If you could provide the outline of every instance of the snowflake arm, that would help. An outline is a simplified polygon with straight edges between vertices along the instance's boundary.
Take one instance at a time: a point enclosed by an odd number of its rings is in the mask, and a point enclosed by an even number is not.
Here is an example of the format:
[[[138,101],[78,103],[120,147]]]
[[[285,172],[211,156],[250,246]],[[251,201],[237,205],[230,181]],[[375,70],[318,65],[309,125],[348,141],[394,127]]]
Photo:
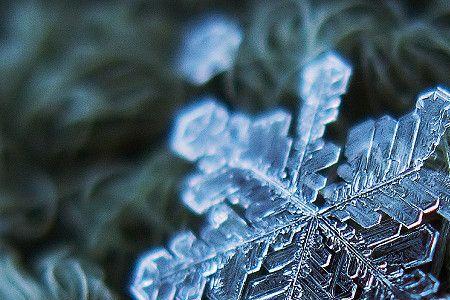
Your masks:
[[[433,154],[450,123],[448,112],[450,105],[450,95],[441,87],[420,96],[414,111],[404,116],[397,121],[389,117],[383,117],[375,121],[369,120],[355,127],[349,132],[349,139],[345,152],[347,162],[339,167],[338,172],[345,182],[328,185],[323,191],[327,204],[318,215],[320,220],[320,229],[316,232],[322,241],[319,245],[333,243],[333,247],[327,247],[329,260],[339,260],[339,264],[320,266],[308,259],[306,264],[317,273],[338,276],[338,280],[331,284],[315,285],[314,296],[324,292],[331,300],[338,291],[345,292],[345,297],[367,299],[421,299],[429,297],[438,291],[439,283],[433,275],[423,272],[420,268],[433,260],[440,235],[436,229],[424,223],[423,216],[436,211],[442,216],[447,217],[450,181],[447,174],[427,168],[425,163]],[[357,224],[346,222],[351,219]],[[338,269],[329,269],[337,265]]]
[[[297,129],[298,138],[292,148],[287,170],[290,180],[291,189],[297,191],[303,201],[310,203],[316,199],[317,191],[325,186],[326,178],[316,172],[322,169],[328,167],[337,162],[340,149],[331,143],[325,143],[322,139],[326,125],[336,120],[341,100],[340,96],[345,93],[351,73],[351,68],[347,63],[334,53],[326,53],[304,68],[300,77],[299,88],[299,94],[303,100],[300,105]],[[328,158],[325,163],[324,157]]]
[[[350,218],[364,227],[369,227],[378,223],[381,217],[378,212],[384,212],[395,220],[409,228],[415,227],[422,222],[423,213],[428,213],[439,207],[438,213],[448,218],[448,204],[449,194],[447,190],[449,181],[446,175],[424,167],[424,163],[433,153],[450,124],[450,117],[448,113],[450,106],[450,94],[441,87],[420,96],[414,111],[402,117],[397,121],[387,116],[381,118],[375,121],[369,120],[355,127],[350,131],[345,153],[348,162],[339,167],[338,173],[344,179],[343,183],[329,185],[324,191],[324,195],[331,207],[325,209],[342,220]]]
[[[299,295],[296,299],[420,299],[437,291],[439,284],[433,275],[425,273],[417,268],[432,260],[439,235],[435,229],[428,225],[423,225],[408,232],[403,232],[399,224],[391,220],[385,220],[370,228],[365,229],[330,219],[324,218],[319,222],[319,226],[310,242],[310,251],[302,266],[302,272],[298,277]]]

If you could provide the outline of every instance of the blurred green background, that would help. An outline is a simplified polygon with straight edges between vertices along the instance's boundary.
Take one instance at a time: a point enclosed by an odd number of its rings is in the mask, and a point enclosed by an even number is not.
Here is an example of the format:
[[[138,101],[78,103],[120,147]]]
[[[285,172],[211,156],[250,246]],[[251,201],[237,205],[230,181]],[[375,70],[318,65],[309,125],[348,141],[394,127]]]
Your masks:
[[[379,116],[386,113],[397,116],[411,109],[419,92],[436,84],[450,85],[450,1],[227,1],[161,0],[157,1],[15,1],[0,3],[0,299],[107,299],[128,297],[127,287],[136,258],[151,246],[163,244],[168,236],[179,228],[198,224],[198,220],[179,204],[177,192],[181,179],[191,166],[170,154],[166,147],[166,139],[173,113],[197,96],[207,93],[215,95],[236,110],[258,112],[276,106],[282,106],[295,113],[297,106],[296,75],[306,61],[328,49],[336,49],[353,64],[355,70],[349,93],[345,96],[339,120],[327,133],[332,140],[343,143],[348,127],[369,116]],[[236,18],[244,29],[245,35],[232,69],[213,78],[203,86],[192,86],[173,66],[185,23],[211,12],[220,12]]]

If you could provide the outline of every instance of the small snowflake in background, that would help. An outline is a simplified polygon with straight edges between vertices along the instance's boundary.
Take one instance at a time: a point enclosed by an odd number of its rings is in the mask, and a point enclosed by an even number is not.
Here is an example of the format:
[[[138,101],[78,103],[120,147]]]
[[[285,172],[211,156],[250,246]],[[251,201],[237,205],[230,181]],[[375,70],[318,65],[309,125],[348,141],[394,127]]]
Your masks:
[[[186,79],[197,85],[201,85],[220,73],[226,71],[231,68],[238,49],[243,38],[242,30],[234,20],[225,16],[216,14],[205,18],[189,27],[188,25],[188,31],[184,36],[180,53],[177,59],[177,69],[184,75]]]
[[[327,170],[340,158],[340,147],[323,140],[325,126],[336,119],[342,95],[347,87],[351,71],[349,66],[333,52],[319,57],[304,68],[299,87],[302,100],[296,125],[292,127],[290,114],[282,110],[277,110],[255,117],[229,111],[213,99],[204,99],[181,112],[176,122],[170,146],[178,155],[197,163],[197,170],[186,178],[182,194],[182,201],[196,213],[205,215],[206,222],[198,234],[184,230],[173,237],[167,248],[154,249],[144,256],[138,264],[131,290],[136,299],[335,299],[411,299],[430,298],[438,291],[439,283],[435,276],[440,272],[450,213],[450,178],[446,172],[429,168],[426,162],[439,156],[445,140],[444,133],[450,122],[450,94],[440,87],[420,95],[415,110],[397,120],[386,116],[357,125],[350,131],[344,154],[346,161],[337,168],[341,181],[327,184]],[[295,126],[294,137],[289,136],[290,128]]]

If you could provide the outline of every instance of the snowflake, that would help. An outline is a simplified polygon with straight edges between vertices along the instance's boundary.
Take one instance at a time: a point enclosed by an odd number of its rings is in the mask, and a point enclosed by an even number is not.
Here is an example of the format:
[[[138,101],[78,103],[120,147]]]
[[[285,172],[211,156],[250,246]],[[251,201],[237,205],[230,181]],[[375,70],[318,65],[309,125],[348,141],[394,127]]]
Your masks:
[[[172,149],[186,159],[197,162],[197,170],[186,179],[182,193],[182,202],[196,213],[205,215],[206,222],[197,235],[189,231],[180,232],[171,239],[167,248],[155,249],[144,255],[138,264],[131,287],[132,294],[138,299],[409,299],[432,298],[440,286],[435,276],[440,272],[450,216],[450,177],[444,168],[434,168],[432,163],[446,155],[445,129],[450,125],[450,95],[441,87],[420,95],[415,110],[397,120],[387,116],[365,122],[351,129],[344,154],[346,161],[337,168],[338,181],[327,185],[327,177],[340,155],[340,148],[322,139],[326,125],[336,119],[342,95],[346,89],[351,72],[350,66],[334,53],[326,53],[305,67],[300,77],[299,90],[302,100],[296,125],[291,127],[291,116],[283,110],[276,110],[253,118],[245,114],[232,113],[213,99],[206,98],[181,112],[176,122],[171,142]]]
[[[243,38],[243,33],[241,28],[235,20],[227,16],[219,14],[213,14],[199,20],[187,27],[177,59],[177,69],[187,80],[193,84],[198,85],[204,84],[213,77],[231,68],[238,50]]]

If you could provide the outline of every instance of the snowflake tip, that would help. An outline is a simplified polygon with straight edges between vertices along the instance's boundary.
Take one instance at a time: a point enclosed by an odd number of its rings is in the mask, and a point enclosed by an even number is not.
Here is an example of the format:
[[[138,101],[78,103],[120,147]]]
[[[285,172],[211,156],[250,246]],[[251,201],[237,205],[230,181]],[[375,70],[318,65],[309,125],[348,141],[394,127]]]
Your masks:
[[[304,101],[317,101],[319,96],[324,94],[329,98],[336,97],[345,93],[348,85],[352,70],[351,66],[340,56],[334,52],[328,52],[323,54],[311,63],[305,66],[300,77],[299,92]]]
[[[194,161],[207,154],[212,154],[217,147],[217,140],[221,131],[225,128],[228,120],[228,114],[227,110],[216,102],[213,98],[205,97],[183,110],[175,121],[174,127],[170,141],[170,146],[173,151],[179,155],[191,161]]]

